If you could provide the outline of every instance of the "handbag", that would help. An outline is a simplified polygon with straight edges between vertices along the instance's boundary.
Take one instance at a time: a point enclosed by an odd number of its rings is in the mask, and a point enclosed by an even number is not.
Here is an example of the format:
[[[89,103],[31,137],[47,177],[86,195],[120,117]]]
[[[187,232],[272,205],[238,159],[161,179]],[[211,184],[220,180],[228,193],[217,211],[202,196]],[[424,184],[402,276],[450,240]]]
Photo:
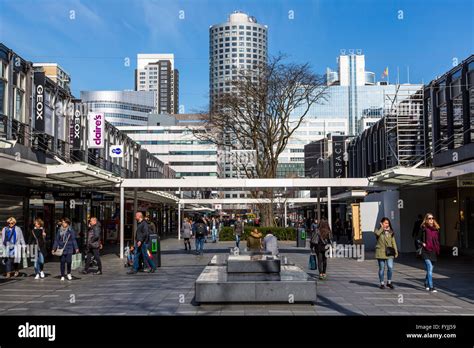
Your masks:
[[[52,255],[57,256],[62,256],[65,248],[67,245],[70,235],[69,233],[64,244],[63,248],[57,248],[57,249],[52,251]]]
[[[386,250],[386,256],[388,257],[395,256],[396,252],[395,254],[395,249],[392,247],[386,247],[385,252]]]

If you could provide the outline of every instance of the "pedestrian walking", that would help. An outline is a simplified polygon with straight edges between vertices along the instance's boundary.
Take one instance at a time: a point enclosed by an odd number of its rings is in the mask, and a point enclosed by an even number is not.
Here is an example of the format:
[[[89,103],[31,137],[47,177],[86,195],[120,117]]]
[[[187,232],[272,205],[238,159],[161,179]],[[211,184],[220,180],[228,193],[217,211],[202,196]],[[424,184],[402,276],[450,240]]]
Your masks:
[[[440,242],[439,238],[440,234],[440,227],[432,213],[427,213],[421,225],[422,234],[421,239],[417,242],[422,248],[421,252],[421,256],[424,261],[426,269],[425,286],[426,290],[434,293],[438,291],[434,288],[433,279],[433,271],[434,265],[440,252]]]
[[[337,218],[334,224],[334,234],[336,238],[336,240],[338,243],[342,234],[342,224],[340,219],[338,218]]]
[[[144,271],[152,273],[156,271],[156,266],[148,251],[149,237],[150,233],[148,223],[144,219],[143,212],[138,212],[134,215],[137,222],[136,238],[135,247],[136,253],[134,258],[134,262],[133,269],[126,273],[129,274],[137,274],[139,267],[139,255],[142,255],[144,264],[148,266],[148,270]]]
[[[321,219],[319,225],[311,239],[310,244],[311,249],[315,253],[318,260],[319,272],[319,279],[324,280],[327,278],[326,272],[327,268],[327,252],[328,248],[332,243],[332,235],[330,227],[328,221],[325,219]]]
[[[4,227],[2,231],[2,244],[4,247],[4,261],[6,268],[6,278],[10,278],[12,275],[16,278],[19,274],[19,264],[22,258],[22,252],[25,247],[25,242],[22,230],[19,226],[16,225],[17,221],[14,217],[7,218],[7,226]]]
[[[394,262],[394,258],[398,258],[398,251],[394,232],[390,220],[386,217],[381,219],[379,228],[374,231],[376,238],[376,247],[375,256],[378,262],[379,270],[380,289],[385,289],[384,275],[385,265],[387,268],[387,287],[394,289],[392,282],[392,278]]]
[[[152,221],[149,215],[146,215],[145,220],[147,222],[150,235],[151,234],[156,234],[157,228],[156,229],[156,224]]]
[[[272,252],[270,253],[275,256],[279,254],[278,246],[278,242],[277,238],[273,234],[271,230],[268,230],[263,240],[263,247],[264,251],[268,252]]]
[[[190,220],[186,218],[184,221],[182,228],[182,234],[184,241],[185,251],[191,251],[191,246],[190,239],[192,236],[192,226]]]
[[[201,217],[198,217],[193,225],[193,234],[195,237],[196,255],[202,255],[203,253],[203,249],[205,240],[207,237],[208,231],[208,227],[204,221]]]
[[[92,263],[92,256],[97,263],[98,269],[94,274],[97,275],[102,275],[102,265],[99,252],[100,248],[101,230],[101,225],[96,217],[91,217],[89,223],[87,234],[86,245],[86,258],[84,270],[81,272],[84,274],[89,274],[89,269]]]
[[[318,227],[318,220],[316,219],[314,219],[311,224],[310,227],[311,236],[313,236],[314,232],[315,234]]]
[[[210,223],[212,236],[212,242],[215,243],[217,242],[218,223],[218,222],[215,217],[212,217],[212,219]]]
[[[72,266],[72,256],[74,253],[79,253],[79,250],[74,229],[71,226],[71,222],[69,218],[64,218],[61,220],[61,224],[56,234],[53,246],[53,255],[60,256],[60,268],[61,276],[60,280],[64,281],[66,276],[68,280],[72,280],[71,270]],[[67,265],[67,276],[65,270]]]
[[[252,252],[258,252],[262,250],[262,234],[255,227],[247,238],[247,249]]]
[[[415,249],[416,250],[420,248],[419,242],[422,238],[422,223],[424,222],[423,217],[421,214],[418,214],[416,221],[414,223],[412,231],[412,237],[414,241]]]
[[[244,224],[240,217],[240,215],[235,222],[234,225],[234,232],[236,244],[236,247],[239,248],[241,237],[244,231]]]
[[[34,265],[35,275],[35,279],[46,278],[43,270],[46,256],[47,256],[46,241],[45,239],[47,234],[44,229],[44,223],[42,219],[36,218],[34,221],[34,227],[31,232],[28,243],[36,249],[35,252],[36,257]]]

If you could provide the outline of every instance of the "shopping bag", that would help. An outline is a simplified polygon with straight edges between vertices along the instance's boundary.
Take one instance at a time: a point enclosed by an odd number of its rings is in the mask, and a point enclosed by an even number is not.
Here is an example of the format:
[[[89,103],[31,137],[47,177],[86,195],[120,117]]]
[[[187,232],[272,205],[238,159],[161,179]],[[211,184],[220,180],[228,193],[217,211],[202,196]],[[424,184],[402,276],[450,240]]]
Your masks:
[[[72,263],[71,267],[73,271],[74,270],[80,268],[82,265],[82,255],[83,254],[80,253],[72,255]]]
[[[317,268],[316,255],[312,254],[311,254],[309,258],[309,263],[308,268],[311,270],[316,270]]]

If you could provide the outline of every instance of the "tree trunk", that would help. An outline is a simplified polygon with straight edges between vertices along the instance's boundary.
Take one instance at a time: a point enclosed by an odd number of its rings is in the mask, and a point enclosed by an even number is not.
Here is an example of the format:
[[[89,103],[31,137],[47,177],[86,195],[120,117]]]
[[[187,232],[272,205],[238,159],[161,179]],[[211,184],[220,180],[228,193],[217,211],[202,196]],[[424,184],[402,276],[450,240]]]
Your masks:
[[[261,219],[263,226],[268,227],[272,227],[275,225],[274,220],[273,198],[273,189],[266,189],[268,190],[264,190],[264,198],[270,199],[271,203],[266,203],[258,204],[259,210],[261,215]]]

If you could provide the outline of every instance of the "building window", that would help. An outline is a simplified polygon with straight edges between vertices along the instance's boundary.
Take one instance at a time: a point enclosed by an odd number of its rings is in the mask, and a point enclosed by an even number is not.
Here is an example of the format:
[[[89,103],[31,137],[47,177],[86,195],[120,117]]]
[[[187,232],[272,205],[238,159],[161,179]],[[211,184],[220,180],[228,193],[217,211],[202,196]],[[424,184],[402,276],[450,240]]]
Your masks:
[[[4,80],[0,79],[0,114],[5,114],[5,97],[6,83]]]

